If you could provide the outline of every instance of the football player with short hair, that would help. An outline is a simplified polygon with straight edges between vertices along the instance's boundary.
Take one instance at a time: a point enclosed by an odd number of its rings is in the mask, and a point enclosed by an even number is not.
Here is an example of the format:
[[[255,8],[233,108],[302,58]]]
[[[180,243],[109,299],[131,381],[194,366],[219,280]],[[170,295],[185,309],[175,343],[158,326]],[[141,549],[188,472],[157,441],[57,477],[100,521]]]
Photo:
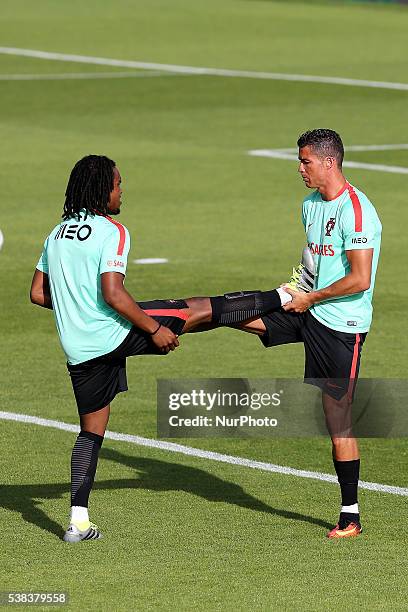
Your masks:
[[[298,139],[299,155],[299,171],[307,188],[315,190],[303,200],[302,219],[307,237],[308,248],[304,251],[302,262],[294,272],[291,280],[285,287],[294,299],[279,311],[272,312],[244,326],[245,330],[259,335],[265,347],[303,341],[305,350],[305,381],[321,388],[324,413],[331,438],[333,459],[341,490],[342,504],[338,523],[328,534],[328,538],[343,538],[357,535],[362,532],[357,497],[360,463],[358,445],[351,428],[351,406],[360,365],[361,351],[372,321],[372,299],[380,248],[382,227],[374,206],[364,193],[349,183],[342,173],[344,150],[341,138],[334,130],[317,129],[303,133]]]

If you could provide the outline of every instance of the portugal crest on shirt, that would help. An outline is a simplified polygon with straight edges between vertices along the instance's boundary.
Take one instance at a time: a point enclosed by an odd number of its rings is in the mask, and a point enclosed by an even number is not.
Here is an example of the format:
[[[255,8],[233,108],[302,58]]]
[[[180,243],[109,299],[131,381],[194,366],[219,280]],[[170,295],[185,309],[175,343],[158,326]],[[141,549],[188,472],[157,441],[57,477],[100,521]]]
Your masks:
[[[336,220],[336,218],[330,218],[326,224],[325,228],[326,234],[325,232],[325,236],[331,236],[331,232],[332,232],[335,226]]]

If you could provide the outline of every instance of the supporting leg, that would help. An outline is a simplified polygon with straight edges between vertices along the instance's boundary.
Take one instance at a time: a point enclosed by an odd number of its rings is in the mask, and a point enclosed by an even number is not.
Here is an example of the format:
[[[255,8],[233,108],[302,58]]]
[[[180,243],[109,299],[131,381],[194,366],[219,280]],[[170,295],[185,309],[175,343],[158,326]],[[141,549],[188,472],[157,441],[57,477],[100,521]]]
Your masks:
[[[70,525],[64,537],[64,541],[77,542],[83,539],[97,539],[101,534],[91,526],[88,513],[88,505],[89,497],[94,481],[98,460],[99,453],[103,440],[109,416],[110,408],[109,405],[97,411],[80,417],[81,430],[76,440],[71,457],[71,512]]]
[[[352,404],[349,394],[345,395],[341,400],[337,400],[324,393],[322,397],[327,427],[331,437],[333,462],[341,490],[341,507],[339,523],[339,529],[335,528],[331,533],[337,538],[339,534],[348,535],[358,535],[361,531],[358,503],[358,486],[360,463],[358,443],[352,432],[352,421],[351,416]]]
[[[322,399],[327,428],[332,440],[333,458],[339,461],[344,461],[355,460],[359,458],[359,453],[357,440],[352,431],[352,404],[349,396],[346,393],[341,400],[337,400],[323,392]]]

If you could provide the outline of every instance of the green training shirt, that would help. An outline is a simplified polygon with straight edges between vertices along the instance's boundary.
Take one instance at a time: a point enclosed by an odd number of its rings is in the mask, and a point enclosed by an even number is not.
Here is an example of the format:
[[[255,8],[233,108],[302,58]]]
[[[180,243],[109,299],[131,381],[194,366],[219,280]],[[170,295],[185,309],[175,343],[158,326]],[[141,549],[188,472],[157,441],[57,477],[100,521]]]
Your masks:
[[[107,216],[89,215],[85,218],[85,210],[82,210],[79,220],[72,218],[57,225],[46,239],[37,269],[48,275],[52,302],[57,328],[61,343],[69,363],[75,365],[110,352],[119,346],[128,334],[132,324],[107,305],[103,298],[101,290],[101,273],[114,271],[125,275],[130,244],[129,232],[124,226]]]
[[[315,305],[310,308],[311,314],[324,325],[338,331],[352,333],[363,333],[369,330],[372,318],[372,297],[380,250],[382,226],[374,207],[366,195],[348,183],[332,201],[324,201],[317,190],[303,201],[302,218],[306,233],[309,247],[314,257],[316,272],[314,290],[325,288],[347,275],[351,271],[345,252],[349,250],[364,249],[373,249],[371,284],[368,290],[356,294],[332,299]]]

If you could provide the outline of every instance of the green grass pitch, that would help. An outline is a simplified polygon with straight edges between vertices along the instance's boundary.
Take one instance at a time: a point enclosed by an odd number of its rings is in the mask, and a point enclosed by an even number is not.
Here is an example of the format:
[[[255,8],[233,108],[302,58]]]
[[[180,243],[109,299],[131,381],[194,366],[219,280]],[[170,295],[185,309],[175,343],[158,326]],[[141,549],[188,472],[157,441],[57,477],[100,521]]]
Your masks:
[[[408,91],[287,81],[168,74],[115,79],[11,80],[5,76],[127,71],[123,68],[54,61],[0,54],[0,100],[2,201],[0,227],[5,239],[0,254],[2,310],[0,368],[1,410],[77,423],[76,409],[51,313],[29,304],[29,285],[45,237],[60,217],[67,177],[75,161],[87,153],[106,154],[116,160],[123,176],[124,202],[120,219],[129,229],[133,240],[126,285],[137,299],[174,298],[256,288],[269,289],[284,281],[297,260],[304,241],[299,208],[305,192],[293,161],[248,157],[250,149],[294,147],[299,133],[314,126],[332,127],[341,133],[346,145],[397,144],[408,142]],[[75,434],[1,420],[0,427],[2,481],[0,491],[1,542],[0,590],[69,591],[71,610],[405,610],[407,605],[406,534],[406,498],[363,490],[360,495],[365,532],[360,539],[342,542],[325,541],[325,533],[337,517],[339,492],[333,484],[278,475],[108,440],[102,449],[90,514],[104,532],[105,540],[69,547],[59,540],[67,521],[69,502],[69,460]],[[226,0],[79,1],[17,0],[2,7],[1,46],[179,65],[303,74],[406,83],[407,6]],[[301,345],[265,351],[257,339],[228,329],[182,338],[181,348],[169,357],[128,360],[129,392],[114,400],[109,430],[155,438],[155,379],[178,377],[302,377],[303,353]],[[361,377],[406,378],[407,348],[404,228],[408,226],[407,175],[350,168],[346,177],[373,199],[383,222],[383,244],[374,300],[374,323],[364,348]],[[308,470],[332,472],[329,439],[281,440],[183,440],[187,445]],[[406,440],[361,440],[363,480],[406,487]],[[367,163],[408,167],[407,150],[350,153],[347,159]],[[167,265],[136,266],[134,258],[168,257]]]

